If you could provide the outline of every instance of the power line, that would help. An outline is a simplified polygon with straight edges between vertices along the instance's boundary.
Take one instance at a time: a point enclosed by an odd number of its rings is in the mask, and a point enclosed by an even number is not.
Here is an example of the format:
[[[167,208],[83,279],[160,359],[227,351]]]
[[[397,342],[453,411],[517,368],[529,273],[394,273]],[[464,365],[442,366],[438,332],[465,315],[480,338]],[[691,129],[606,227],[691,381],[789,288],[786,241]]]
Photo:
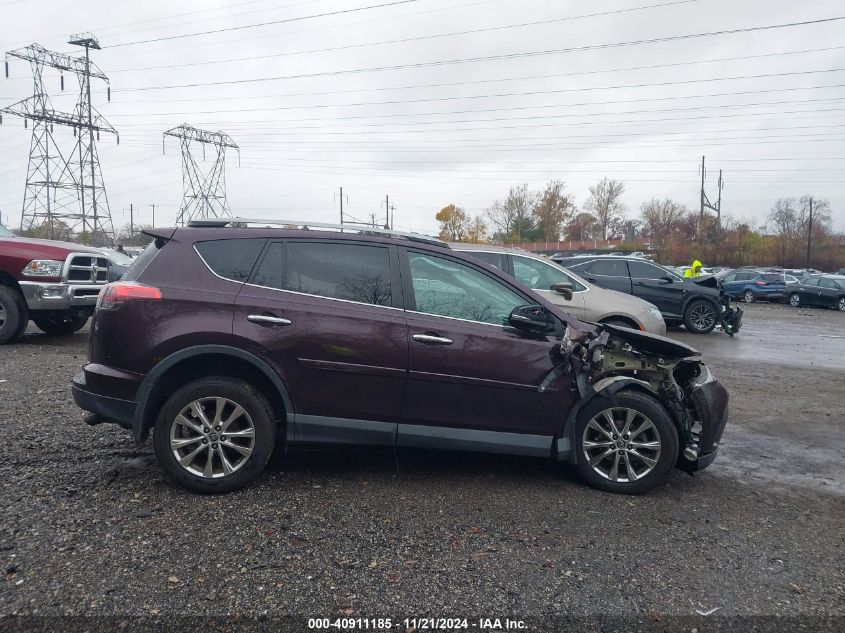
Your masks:
[[[387,66],[363,68],[258,78],[170,85],[122,89],[128,92],[205,86],[228,85],[292,79],[386,71],[403,70],[449,65],[531,57],[567,53],[588,50],[595,50],[700,38],[811,25],[842,20],[845,16],[806,21],[699,33],[669,36],[639,40],[554,49],[442,60]],[[404,2],[416,0],[400,0]]]
[[[333,52],[373,46],[387,45],[466,35],[551,24],[567,21],[618,14],[695,2],[700,0],[674,0],[666,3],[644,5],[621,9],[537,21],[443,33],[372,42],[361,43],[334,47],[285,52],[265,55],[223,59],[156,66],[139,67],[124,69],[114,72],[142,71],[201,65],[250,61],[305,54]]]
[[[358,12],[412,3],[419,0],[392,0],[391,2],[326,12],[304,16],[268,21],[247,25],[242,25],[178,35],[165,36],[143,40],[113,44],[110,48],[116,48],[185,38],[261,27],[285,23],[298,22],[306,20]]]
[[[564,73],[472,80],[452,82],[366,88],[357,88],[349,90],[329,90],[279,94],[226,97],[210,97],[201,99],[205,101],[213,101],[267,99],[274,99],[307,96],[323,96],[337,94],[353,94],[369,92],[463,86],[481,84],[544,79],[554,79],[563,77],[644,70],[684,66],[697,64],[744,60],[769,57],[841,50],[844,46],[823,48],[719,58],[662,64],[582,71]],[[153,100],[144,98],[144,103],[196,102],[197,98]],[[793,87],[780,90],[794,90]],[[124,69],[114,72],[126,72]]]

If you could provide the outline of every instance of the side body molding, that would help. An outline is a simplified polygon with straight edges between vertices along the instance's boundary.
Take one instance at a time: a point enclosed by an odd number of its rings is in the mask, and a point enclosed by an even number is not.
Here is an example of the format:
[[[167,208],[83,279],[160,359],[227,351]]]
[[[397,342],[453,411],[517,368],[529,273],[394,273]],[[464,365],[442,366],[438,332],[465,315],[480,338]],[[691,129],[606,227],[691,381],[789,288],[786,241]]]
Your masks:
[[[294,412],[293,405],[286,388],[276,371],[263,360],[251,353],[238,348],[222,345],[200,345],[180,350],[167,357],[156,365],[146,376],[139,386],[136,398],[137,404],[133,421],[133,436],[137,443],[141,443],[145,440],[151,427],[155,412],[150,410],[150,398],[159,380],[167,371],[183,361],[203,355],[217,355],[228,356],[242,360],[250,364],[263,373],[276,388],[283,402],[288,419],[292,419]]]

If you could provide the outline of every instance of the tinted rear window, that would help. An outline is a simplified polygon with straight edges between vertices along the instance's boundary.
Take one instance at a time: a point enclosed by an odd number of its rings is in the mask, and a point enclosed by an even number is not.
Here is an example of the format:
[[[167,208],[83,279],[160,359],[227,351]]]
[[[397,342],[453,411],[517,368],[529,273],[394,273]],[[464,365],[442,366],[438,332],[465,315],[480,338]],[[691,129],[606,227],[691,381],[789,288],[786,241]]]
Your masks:
[[[145,248],[134,260],[121,279],[123,281],[134,281],[138,280],[144,271],[158,254],[166,243],[164,240],[156,239]]]
[[[607,260],[595,260],[587,269],[591,274],[616,277],[628,277],[628,271],[626,263],[624,260],[605,259]]]
[[[265,239],[246,238],[238,239],[216,240],[196,243],[195,247],[205,262],[217,275],[234,281],[245,282],[248,278],[258,256],[265,243]]]
[[[327,242],[299,242],[273,243],[255,274],[255,283],[263,286],[325,297],[385,306],[392,306],[392,293],[390,279],[389,252],[387,247]]]
[[[764,274],[760,276],[762,280],[768,282],[784,282],[784,277],[779,274]]]

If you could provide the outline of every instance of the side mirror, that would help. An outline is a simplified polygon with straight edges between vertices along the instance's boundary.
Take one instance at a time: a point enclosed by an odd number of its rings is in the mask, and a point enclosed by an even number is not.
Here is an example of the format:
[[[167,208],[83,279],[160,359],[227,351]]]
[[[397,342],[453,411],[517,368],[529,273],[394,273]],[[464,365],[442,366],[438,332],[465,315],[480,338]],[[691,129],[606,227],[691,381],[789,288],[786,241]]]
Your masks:
[[[523,305],[513,309],[508,318],[508,324],[512,327],[524,332],[543,333],[553,330],[556,324],[553,316],[547,309],[539,305]]]
[[[567,301],[571,301],[573,294],[573,284],[570,282],[559,282],[552,285],[551,288],[552,291],[563,296]]]
[[[661,277],[659,281],[662,283],[674,283],[675,279],[668,275],[665,275]]]

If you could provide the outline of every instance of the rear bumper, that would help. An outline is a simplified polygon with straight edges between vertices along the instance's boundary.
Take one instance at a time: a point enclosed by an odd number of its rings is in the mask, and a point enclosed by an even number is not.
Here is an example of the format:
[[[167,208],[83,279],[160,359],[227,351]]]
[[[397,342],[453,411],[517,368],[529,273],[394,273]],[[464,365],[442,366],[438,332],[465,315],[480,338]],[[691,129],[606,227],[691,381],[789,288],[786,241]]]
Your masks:
[[[104,286],[103,284],[83,284],[49,283],[22,281],[19,284],[30,311],[51,310],[68,310],[76,308],[81,308],[86,311],[92,311],[95,305],[100,291]]]
[[[137,406],[136,402],[132,400],[111,397],[96,393],[90,390],[86,380],[85,370],[74,376],[71,387],[73,398],[78,407],[95,415],[102,421],[116,424],[129,430],[133,429],[133,423]]]

